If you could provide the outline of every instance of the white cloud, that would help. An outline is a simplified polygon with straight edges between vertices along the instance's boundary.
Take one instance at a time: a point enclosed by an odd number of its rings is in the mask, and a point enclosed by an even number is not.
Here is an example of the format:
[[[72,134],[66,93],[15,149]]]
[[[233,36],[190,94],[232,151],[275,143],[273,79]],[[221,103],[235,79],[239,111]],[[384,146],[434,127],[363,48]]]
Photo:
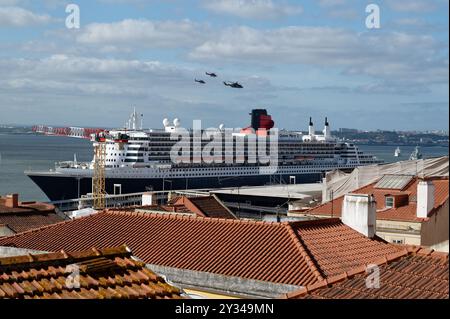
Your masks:
[[[209,31],[207,26],[187,20],[179,21],[161,21],[139,20],[127,19],[122,21],[113,23],[96,23],[88,25],[83,29],[77,39],[78,42],[84,44],[107,45],[116,45],[127,44],[141,47],[172,48],[190,46],[198,44],[205,40]]]
[[[153,61],[147,62],[132,60],[103,59],[80,57],[72,57],[64,55],[55,55],[48,58],[37,60],[24,59],[0,60],[0,68],[6,72],[0,82],[0,86],[13,92],[21,92],[25,95],[30,95],[50,92],[54,95],[66,94],[72,96],[117,96],[138,97],[147,96],[151,91],[148,84],[154,81],[152,88],[158,87],[158,81],[162,80],[172,83],[184,75],[181,71],[167,66],[163,66],[158,62]]]
[[[399,32],[381,33],[358,33],[343,29],[323,27],[289,27],[263,31],[247,27],[239,27],[226,30],[216,39],[208,41],[194,49],[190,54],[191,59],[202,60],[225,60],[234,62],[261,63],[265,65],[282,64],[296,64],[320,67],[331,66],[341,70],[346,75],[367,76],[394,84],[397,83],[403,87],[410,83],[415,85],[419,84],[425,86],[431,83],[441,83],[448,82],[448,51],[430,35],[413,35]]]
[[[323,27],[300,27],[295,26],[268,30],[261,30],[243,26],[227,29],[216,39],[207,41],[193,50],[190,57],[198,59],[219,59],[264,61],[272,63],[291,63],[336,64],[350,64],[363,57],[358,58],[353,52],[359,51],[362,43],[358,36],[342,29]]]
[[[255,100],[254,92],[267,87],[267,82],[260,78],[246,78],[246,92],[241,92],[224,87],[220,79],[205,79],[208,85],[202,86],[194,82],[194,77],[205,75],[203,70],[177,66],[157,61],[150,61],[96,58],[79,56],[54,55],[43,59],[0,59],[0,69],[2,73],[0,80],[0,105],[5,116],[2,121],[12,121],[19,107],[24,114],[20,117],[22,121],[49,123],[48,113],[52,113],[51,120],[76,126],[81,122],[85,125],[103,125],[102,120],[119,126],[127,116],[129,104],[137,106],[146,116],[146,125],[150,125],[148,121],[153,121],[151,127],[159,127],[162,117],[203,118],[206,114],[217,126],[217,110],[236,105],[236,109],[228,109],[228,115],[241,108],[247,110],[247,106],[242,106],[242,101],[234,101],[233,97],[240,93],[246,93]],[[95,112],[94,116],[79,115]],[[190,125],[186,119],[185,124]],[[46,112],[41,111],[45,107]]]
[[[6,7],[0,7],[0,26],[6,26],[21,27],[33,25],[44,24],[51,23],[52,19],[49,15],[45,14],[37,14],[25,9],[19,7],[10,6]]]
[[[278,3],[276,3],[271,0],[208,0],[204,2],[204,7],[209,10],[216,13],[231,15],[243,18],[260,19],[275,19],[291,15],[295,15],[299,14],[303,11],[301,6]]]

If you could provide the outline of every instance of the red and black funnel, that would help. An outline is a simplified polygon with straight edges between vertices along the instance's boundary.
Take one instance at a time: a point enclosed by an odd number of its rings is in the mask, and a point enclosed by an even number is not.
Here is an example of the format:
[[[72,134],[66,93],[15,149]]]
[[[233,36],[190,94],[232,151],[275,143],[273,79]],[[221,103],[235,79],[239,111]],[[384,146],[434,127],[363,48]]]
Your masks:
[[[254,109],[250,115],[251,115],[251,126],[256,132],[258,129],[262,129],[269,130],[274,127],[274,122],[271,117],[272,116],[268,115],[266,110],[264,109]]]

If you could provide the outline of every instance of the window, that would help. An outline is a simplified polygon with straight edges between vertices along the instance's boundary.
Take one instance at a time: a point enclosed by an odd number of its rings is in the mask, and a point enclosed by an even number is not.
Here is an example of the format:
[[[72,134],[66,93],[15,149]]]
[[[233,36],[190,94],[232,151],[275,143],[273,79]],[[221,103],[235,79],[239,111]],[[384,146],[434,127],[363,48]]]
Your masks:
[[[386,208],[393,208],[394,206],[394,197],[386,197],[385,200],[385,204]]]
[[[392,243],[397,244],[403,244],[404,242],[404,240],[400,239],[394,239],[393,238]]]
[[[118,195],[122,194],[122,185],[120,184],[114,184],[114,195]]]

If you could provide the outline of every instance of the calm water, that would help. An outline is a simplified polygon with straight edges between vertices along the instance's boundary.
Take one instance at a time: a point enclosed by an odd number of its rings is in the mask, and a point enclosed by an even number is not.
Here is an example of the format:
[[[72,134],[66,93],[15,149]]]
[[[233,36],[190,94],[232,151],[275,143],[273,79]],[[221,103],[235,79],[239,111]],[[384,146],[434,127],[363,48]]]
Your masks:
[[[72,160],[76,153],[78,161],[90,161],[92,158],[92,147],[90,141],[79,139],[63,137],[53,137],[30,135],[0,135],[0,194],[4,194],[16,192],[20,194],[22,200],[37,200],[46,201],[47,199],[45,195],[23,172],[30,169],[35,170],[47,170],[55,167],[55,162]],[[401,147],[402,157],[398,158],[393,157],[395,146],[375,146],[361,145],[360,148],[365,152],[373,154],[387,162],[391,162],[408,159],[414,148],[413,146],[405,146]],[[422,147],[421,151],[425,158],[448,155],[448,147]]]
[[[48,201],[47,197],[23,172],[30,169],[35,170],[47,170],[55,167],[55,162],[72,160],[76,152],[78,161],[88,161],[92,160],[92,147],[90,141],[81,139],[63,137],[28,135],[0,135],[0,194],[4,194],[16,192],[19,193],[22,200],[35,200]]]

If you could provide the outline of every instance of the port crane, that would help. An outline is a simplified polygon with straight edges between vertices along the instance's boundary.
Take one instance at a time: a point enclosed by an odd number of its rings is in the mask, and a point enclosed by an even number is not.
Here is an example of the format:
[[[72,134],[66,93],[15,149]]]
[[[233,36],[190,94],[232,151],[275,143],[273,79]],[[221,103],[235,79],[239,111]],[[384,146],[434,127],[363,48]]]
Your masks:
[[[105,178],[106,138],[103,131],[95,135],[95,139],[94,150],[95,154],[93,166],[94,166],[92,184],[93,208],[97,210],[103,210],[106,206],[106,185]]]

